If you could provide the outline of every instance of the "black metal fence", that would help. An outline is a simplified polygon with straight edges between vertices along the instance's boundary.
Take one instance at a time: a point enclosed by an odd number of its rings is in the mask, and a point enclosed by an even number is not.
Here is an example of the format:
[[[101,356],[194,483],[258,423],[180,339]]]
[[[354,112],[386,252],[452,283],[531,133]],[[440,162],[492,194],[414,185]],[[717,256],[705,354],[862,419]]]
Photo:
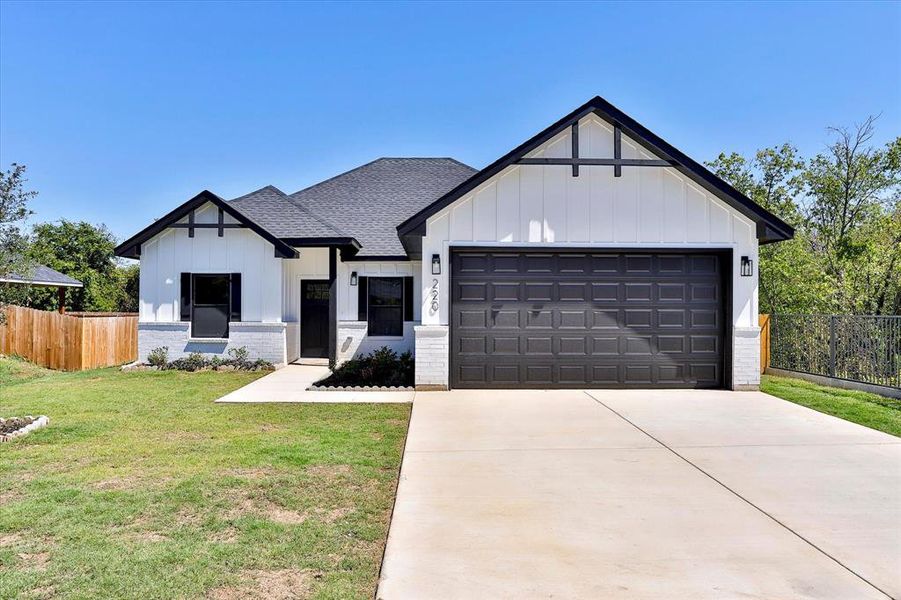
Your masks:
[[[771,316],[770,366],[777,368],[892,387],[901,388],[901,316],[803,315],[775,314]]]

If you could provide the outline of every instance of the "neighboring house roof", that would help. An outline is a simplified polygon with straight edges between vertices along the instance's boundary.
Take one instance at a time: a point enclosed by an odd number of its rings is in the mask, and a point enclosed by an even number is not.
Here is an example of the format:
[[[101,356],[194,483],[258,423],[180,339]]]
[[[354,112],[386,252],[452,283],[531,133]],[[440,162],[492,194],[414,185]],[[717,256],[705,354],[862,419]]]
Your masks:
[[[395,228],[404,220],[428,206],[448,191],[472,176],[477,170],[451,158],[381,158],[294,193],[290,197],[298,206],[305,207],[318,215],[326,215],[330,222],[359,241],[362,246],[356,258],[396,257],[405,259],[406,255]]]
[[[33,266],[27,274],[23,275],[12,273],[0,278],[0,282],[5,283],[12,283],[39,286],[58,287],[71,287],[78,288],[83,287],[82,282],[69,276],[43,265],[38,264]]]
[[[596,96],[580,107],[518,146],[407,219],[397,227],[398,233],[410,255],[419,253],[427,219],[477,187],[572,125],[592,113],[617,126],[630,138],[661,159],[670,162],[674,168],[700,185],[752,220],[757,224],[757,236],[761,244],[790,239],[795,231],[792,227],[753,201],[726,182],[599,96]]]

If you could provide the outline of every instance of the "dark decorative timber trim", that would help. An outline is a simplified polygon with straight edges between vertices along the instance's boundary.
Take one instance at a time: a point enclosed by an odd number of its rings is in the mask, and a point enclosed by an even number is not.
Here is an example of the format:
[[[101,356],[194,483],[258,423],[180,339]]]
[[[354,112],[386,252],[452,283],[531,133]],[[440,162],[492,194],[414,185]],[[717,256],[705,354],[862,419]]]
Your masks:
[[[194,237],[194,230],[201,228],[214,228],[222,230],[234,228],[236,224],[224,224],[224,212],[239,222],[240,226],[248,228],[274,246],[275,256],[281,258],[295,258],[299,256],[297,251],[224,200],[208,190],[204,190],[133,236],[115,248],[115,255],[128,258],[140,258],[142,244],[170,227],[178,228],[187,227],[189,237]],[[209,202],[220,210],[220,223],[199,224],[194,221],[194,210]],[[177,223],[186,216],[188,217],[188,223]]]
[[[614,160],[620,161],[622,157],[621,127],[617,124],[614,124]],[[622,168],[621,164],[614,164],[614,177],[621,177],[622,173]]]
[[[614,131],[623,132],[650,153],[668,162],[666,164],[643,162],[626,162],[619,153],[612,159],[597,159],[605,161],[594,164],[613,166],[615,175],[620,174],[622,166],[670,166],[728,204],[736,210],[758,224],[758,232],[765,232],[766,236],[759,236],[759,243],[764,244],[789,239],[793,236],[795,229],[756,203],[723,180],[652,132],[619,109],[597,95],[583,105],[524,142],[463,182],[397,226],[398,234],[408,253],[414,255],[420,252],[421,238],[426,232],[426,222],[428,218],[448,206],[509,166],[515,164],[526,155],[582,119],[593,114],[614,126]],[[533,163],[534,164],[561,164],[574,166],[575,162]],[[586,162],[579,162],[578,166],[587,166]]]
[[[574,161],[579,160],[579,126],[578,122],[573,122],[571,130],[571,155]],[[579,163],[573,161],[572,168],[572,177],[579,177]]]
[[[513,164],[530,165],[562,165],[585,166],[614,166],[615,169],[623,166],[638,167],[670,167],[675,166],[675,162],[667,160],[647,159],[600,158],[563,158],[523,158],[518,160]]]

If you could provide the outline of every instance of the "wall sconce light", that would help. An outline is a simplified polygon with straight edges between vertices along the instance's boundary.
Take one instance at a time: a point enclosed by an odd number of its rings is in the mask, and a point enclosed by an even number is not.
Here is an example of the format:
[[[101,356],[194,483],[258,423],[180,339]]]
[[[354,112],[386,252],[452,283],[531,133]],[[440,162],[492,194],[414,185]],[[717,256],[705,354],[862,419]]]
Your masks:
[[[440,275],[441,273],[440,254],[433,254],[432,256],[431,269],[431,273],[434,275]]]
[[[350,286],[357,286],[358,282],[358,275],[356,271],[352,271],[350,277]]]
[[[741,259],[741,271],[740,269],[741,276],[746,277],[752,276],[753,272],[753,261],[747,256],[742,256]]]

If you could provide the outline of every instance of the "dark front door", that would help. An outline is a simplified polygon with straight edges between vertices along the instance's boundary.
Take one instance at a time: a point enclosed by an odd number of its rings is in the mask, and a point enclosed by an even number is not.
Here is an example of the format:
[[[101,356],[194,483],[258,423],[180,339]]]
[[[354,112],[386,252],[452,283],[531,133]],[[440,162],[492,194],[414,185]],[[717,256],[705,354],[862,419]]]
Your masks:
[[[300,356],[306,358],[328,358],[329,306],[329,282],[324,280],[301,280],[301,300],[300,323],[301,335]]]
[[[459,251],[452,255],[451,385],[460,388],[564,388],[723,387],[726,323],[725,303],[728,262],[716,253],[622,251],[587,251],[543,252]]]

